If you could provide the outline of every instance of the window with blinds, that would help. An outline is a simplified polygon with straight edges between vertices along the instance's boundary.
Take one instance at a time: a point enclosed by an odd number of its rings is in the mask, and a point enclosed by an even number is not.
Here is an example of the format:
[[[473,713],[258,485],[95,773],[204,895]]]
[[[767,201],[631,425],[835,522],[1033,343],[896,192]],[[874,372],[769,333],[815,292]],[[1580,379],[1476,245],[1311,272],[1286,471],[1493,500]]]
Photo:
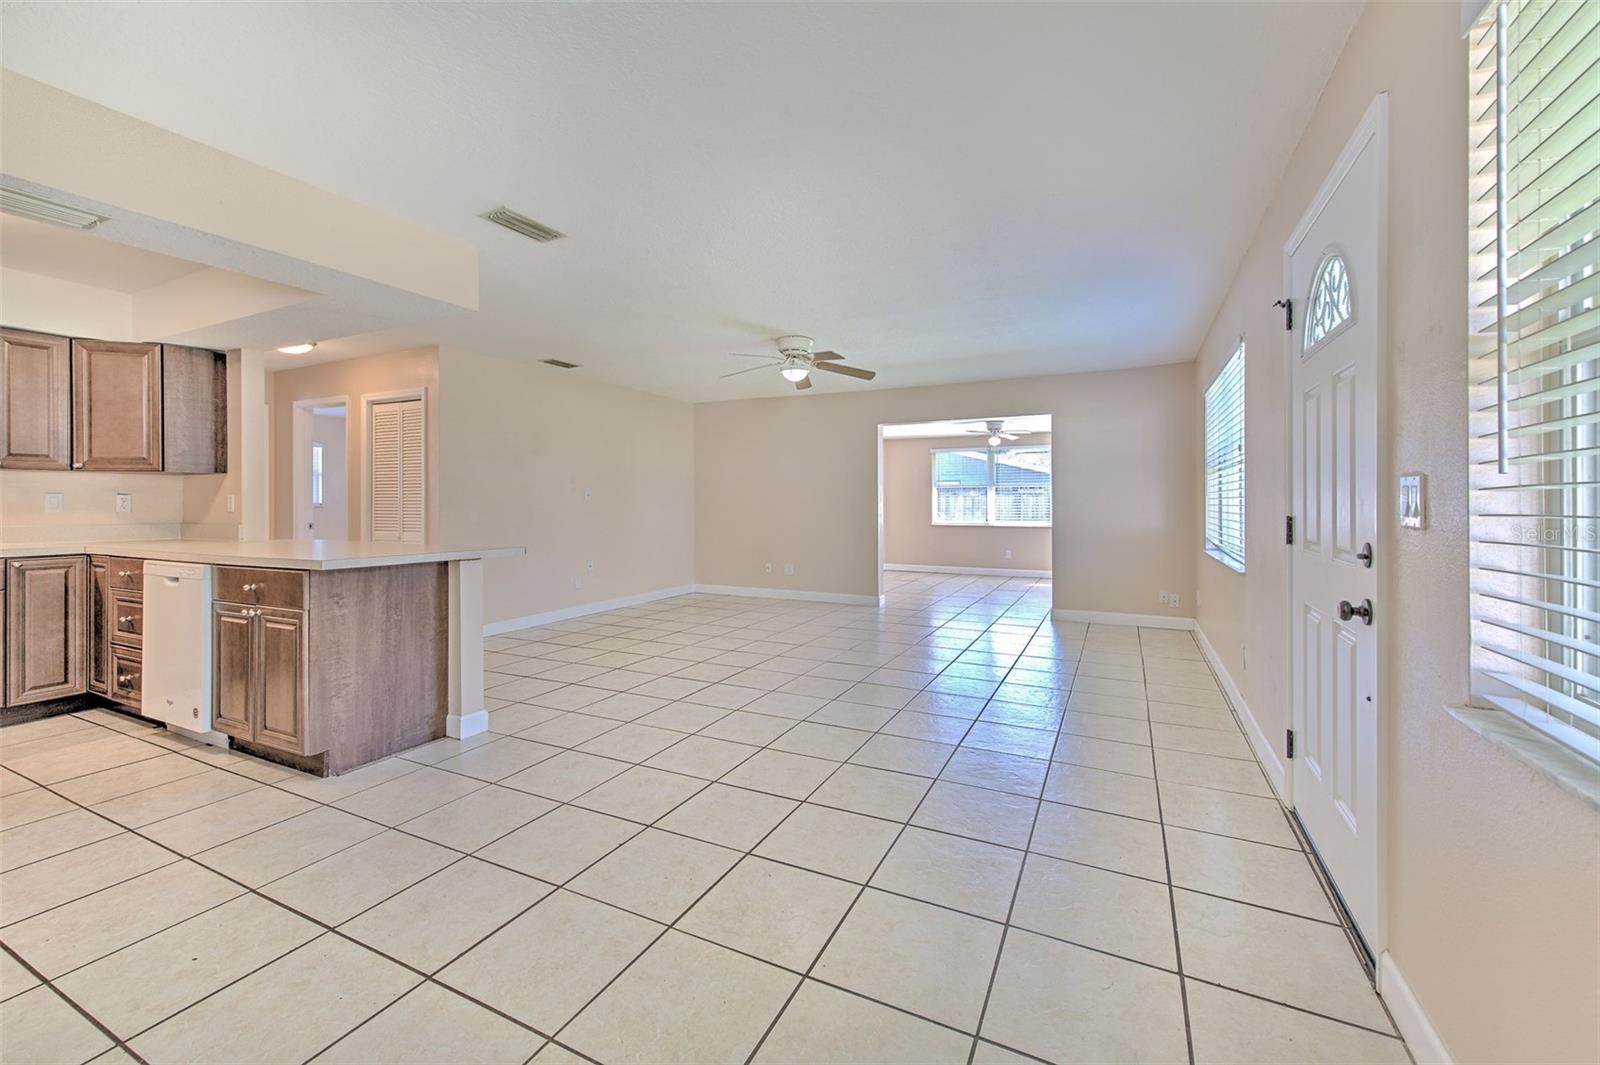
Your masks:
[[[1205,469],[1204,473],[1205,549],[1213,557],[1239,572],[1245,572],[1245,345],[1243,339],[1206,390],[1204,418]]]
[[[370,533],[372,541],[420,543],[424,540],[424,489],[425,475],[424,412],[422,399],[374,403],[370,410],[369,464],[370,478]]]
[[[933,503],[932,522],[936,525],[1051,525],[1051,451],[1049,447],[1016,447],[932,450]]]
[[[1492,5],[1469,33],[1471,322],[1469,330],[1472,686],[1474,702],[1510,712],[1577,751],[1600,761],[1600,382],[1600,118],[1600,3],[1565,0],[1520,0]]]

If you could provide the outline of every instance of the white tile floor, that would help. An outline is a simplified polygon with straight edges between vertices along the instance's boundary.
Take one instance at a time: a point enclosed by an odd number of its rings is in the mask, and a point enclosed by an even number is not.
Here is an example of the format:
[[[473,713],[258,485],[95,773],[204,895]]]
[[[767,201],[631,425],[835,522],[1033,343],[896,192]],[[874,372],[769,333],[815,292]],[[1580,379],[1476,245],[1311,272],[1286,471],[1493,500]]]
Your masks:
[[[93,712],[0,729],[0,1059],[7,1061],[626,1062],[1409,1061],[1193,640],[1186,632],[1052,622],[1046,582],[894,573],[885,609],[693,595],[491,639],[486,657],[492,733],[467,741],[441,740],[339,778],[313,779],[238,754],[189,746],[116,714]]]

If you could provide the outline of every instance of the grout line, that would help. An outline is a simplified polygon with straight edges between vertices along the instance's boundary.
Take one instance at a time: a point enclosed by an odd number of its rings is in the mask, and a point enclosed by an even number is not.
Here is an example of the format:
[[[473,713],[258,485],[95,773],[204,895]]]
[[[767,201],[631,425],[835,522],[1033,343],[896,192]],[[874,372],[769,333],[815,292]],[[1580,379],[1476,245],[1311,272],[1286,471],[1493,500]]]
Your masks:
[[[113,1042],[113,1049],[120,1049],[142,1065],[147,1065],[146,1060],[129,1046],[126,1042],[74,999],[56,987],[53,981],[45,977],[42,973],[7,944],[0,942],[0,951],[24,968],[39,982],[38,987],[29,989],[29,991],[45,988],[64,1001],[94,1027]],[[14,997],[29,993],[25,991]]]

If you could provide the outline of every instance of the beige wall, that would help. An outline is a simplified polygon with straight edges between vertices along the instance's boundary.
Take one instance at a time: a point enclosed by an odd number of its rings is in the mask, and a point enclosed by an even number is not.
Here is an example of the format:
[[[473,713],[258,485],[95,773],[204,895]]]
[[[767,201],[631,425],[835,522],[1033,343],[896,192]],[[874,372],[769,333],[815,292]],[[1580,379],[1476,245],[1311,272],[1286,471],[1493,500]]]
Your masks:
[[[1466,66],[1456,4],[1382,4],[1365,9],[1200,352],[1193,405],[1241,332],[1253,341],[1248,365],[1249,573],[1237,575],[1200,554],[1199,512],[1190,521],[1189,549],[1199,567],[1199,620],[1268,737],[1287,727],[1285,554],[1280,523],[1285,512],[1286,394],[1280,311],[1283,245],[1376,92],[1390,94],[1388,394],[1392,443],[1380,498],[1388,500],[1398,472],[1419,471],[1428,476],[1430,528],[1399,533],[1386,511],[1379,549],[1388,559],[1388,594],[1383,597],[1387,675],[1381,710],[1389,763],[1388,950],[1455,1059],[1464,1062],[1600,1061],[1600,848],[1595,811],[1443,713],[1444,704],[1464,702],[1468,688],[1466,325]]]
[[[527,546],[527,557],[485,561],[485,617],[489,623],[688,585],[693,581],[694,417],[689,404],[595,383],[537,363],[499,359],[450,347],[439,353],[441,451],[442,537],[446,542]]]
[[[1043,527],[936,526],[932,521],[932,449],[986,446],[983,437],[885,439],[883,465],[885,562],[890,564],[1014,569],[1050,571],[1051,528]],[[1052,441],[1049,433],[1034,433],[1022,439],[1018,444],[1047,445]]]
[[[872,390],[702,404],[695,407],[695,564],[698,583],[874,596],[878,594],[878,427],[882,424],[972,418],[1018,411],[1051,415],[1054,440],[1054,601],[1057,608],[1189,616],[1195,586],[1190,517],[1198,508],[1193,472],[1196,453],[1193,362],[1151,368],[905,389]],[[1181,594],[1178,609],[1159,602],[1162,589]],[[784,562],[796,564],[793,577],[782,574]]]
[[[365,424],[362,406],[362,396],[421,388],[425,393],[425,446],[427,454],[426,511],[426,540],[439,540],[440,432],[440,385],[438,349],[429,347],[276,371],[269,375],[271,472],[271,536],[278,538],[294,537],[293,474],[293,404],[300,400],[348,398],[346,474],[349,539],[364,539],[362,504],[365,488]]]

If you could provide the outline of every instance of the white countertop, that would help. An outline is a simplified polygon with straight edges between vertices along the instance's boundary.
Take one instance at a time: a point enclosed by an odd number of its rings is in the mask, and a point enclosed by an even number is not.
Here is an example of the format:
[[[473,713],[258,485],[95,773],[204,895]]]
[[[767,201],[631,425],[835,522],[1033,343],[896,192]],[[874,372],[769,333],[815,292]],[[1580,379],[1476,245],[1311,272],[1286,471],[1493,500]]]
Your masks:
[[[335,570],[416,564],[523,555],[525,547],[470,547],[436,544],[412,544],[317,540],[232,541],[220,540],[174,540],[73,542],[34,544],[0,544],[0,559],[77,554],[94,554],[136,558],[233,566],[306,570]]]

